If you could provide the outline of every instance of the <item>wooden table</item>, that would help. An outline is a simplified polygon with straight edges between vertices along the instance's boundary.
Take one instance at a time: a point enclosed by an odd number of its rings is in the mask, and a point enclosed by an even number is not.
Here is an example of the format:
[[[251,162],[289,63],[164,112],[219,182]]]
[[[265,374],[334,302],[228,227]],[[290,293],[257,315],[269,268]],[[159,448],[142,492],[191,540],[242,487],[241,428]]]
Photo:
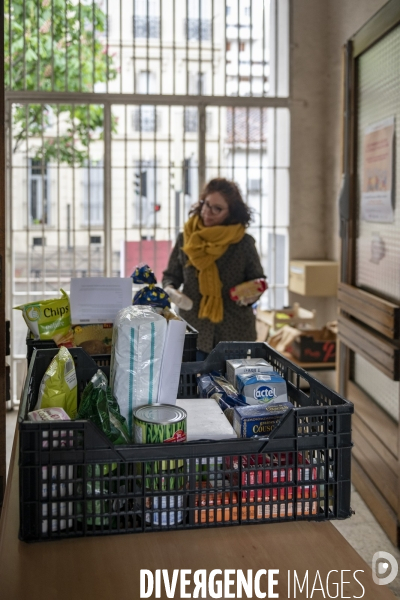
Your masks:
[[[279,569],[278,584],[273,590],[282,598],[288,598],[288,570],[290,570],[293,584],[293,571],[296,570],[299,580],[303,581],[307,569],[309,573],[309,597],[318,569],[326,592],[326,578],[329,571],[336,569],[339,573],[331,573],[331,581],[335,582],[341,570],[346,570],[343,580],[352,582],[344,585],[344,597],[362,596],[362,588],[355,580],[351,572],[362,570],[356,576],[366,590],[364,598],[374,600],[390,600],[395,596],[385,587],[373,583],[370,569],[330,522],[298,522],[157,533],[124,535],[27,544],[18,540],[19,512],[17,440],[14,445],[0,526],[0,600],[135,600],[140,598],[140,569],[168,569],[171,577],[173,569],[205,569],[209,572],[213,569],[241,569],[246,574],[248,570]],[[262,575],[260,588],[268,595],[267,577]],[[322,591],[315,591],[312,597],[316,600],[323,598]],[[305,589],[301,592],[297,589],[297,598],[306,598]],[[330,594],[335,597],[335,588],[331,587]],[[166,598],[165,592],[163,586],[161,598]],[[180,598],[179,588],[174,598]],[[294,597],[292,587],[290,598]]]

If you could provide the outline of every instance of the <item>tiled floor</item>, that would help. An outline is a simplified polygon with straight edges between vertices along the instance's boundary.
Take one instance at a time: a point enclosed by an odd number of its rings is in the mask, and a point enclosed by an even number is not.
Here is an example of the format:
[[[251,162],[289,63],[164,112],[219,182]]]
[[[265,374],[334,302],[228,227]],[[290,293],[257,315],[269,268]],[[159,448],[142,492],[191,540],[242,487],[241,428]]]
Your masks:
[[[366,562],[371,567],[373,553],[379,551],[386,551],[395,556],[400,564],[400,550],[394,547],[373,516],[357,492],[353,487],[352,491],[351,506],[355,513],[352,518],[342,521],[331,521],[334,525]],[[17,416],[17,410],[7,412],[6,424],[7,450],[7,469],[10,458]],[[396,596],[400,598],[400,576],[398,576],[394,582],[388,586]]]
[[[350,519],[339,521],[332,521],[332,523],[358,553],[371,568],[373,554],[378,551],[386,551],[393,555],[397,560],[400,566],[400,550],[394,547],[354,487],[352,489],[351,506],[355,513]],[[400,598],[400,572],[394,582],[388,586],[391,589],[395,596]]]

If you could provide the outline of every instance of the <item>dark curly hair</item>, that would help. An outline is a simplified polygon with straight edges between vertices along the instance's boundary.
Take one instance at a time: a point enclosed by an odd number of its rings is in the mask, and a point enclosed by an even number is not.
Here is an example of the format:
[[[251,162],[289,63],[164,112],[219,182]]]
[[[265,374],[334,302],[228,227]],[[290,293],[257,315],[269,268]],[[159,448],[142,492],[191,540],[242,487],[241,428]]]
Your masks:
[[[206,184],[200,196],[199,202],[194,205],[190,211],[190,215],[200,215],[203,203],[206,197],[210,194],[216,192],[220,193],[224,198],[228,204],[229,210],[229,215],[223,224],[235,224],[242,223],[245,227],[249,226],[252,216],[252,212],[249,206],[243,200],[239,187],[235,182],[222,178],[214,178]]]

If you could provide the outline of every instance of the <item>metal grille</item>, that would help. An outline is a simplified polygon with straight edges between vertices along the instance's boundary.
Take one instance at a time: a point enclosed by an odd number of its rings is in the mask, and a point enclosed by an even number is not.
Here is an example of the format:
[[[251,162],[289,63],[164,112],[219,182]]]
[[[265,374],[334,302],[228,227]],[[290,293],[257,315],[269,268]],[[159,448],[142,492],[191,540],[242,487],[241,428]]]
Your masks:
[[[191,77],[203,76],[206,83],[200,94],[208,96],[220,95],[283,97],[288,96],[289,0],[158,0],[7,0],[5,4],[6,84],[10,90],[142,93],[190,95]],[[156,78],[153,92],[140,90],[140,71],[152,72]]]
[[[395,206],[393,223],[368,222],[361,220],[360,201],[361,195],[360,191],[363,154],[363,135],[366,127],[389,117],[395,116],[395,140],[399,140],[400,132],[400,106],[399,102],[400,86],[399,70],[400,60],[400,28],[398,26],[359,58],[359,90],[358,113],[359,124],[358,137],[359,156],[358,161],[358,225],[356,255],[356,285],[396,302],[400,301],[400,209]],[[394,198],[400,198],[400,154],[394,152]]]
[[[131,275],[133,265],[145,259],[160,278],[172,246],[204,182],[217,174],[237,180],[254,213],[254,221],[249,231],[255,238],[269,282],[269,290],[262,299],[264,308],[280,307],[287,303],[288,221],[289,209],[288,0],[112,0],[7,0],[5,4],[6,22],[6,90],[8,134],[8,241],[11,266],[8,275],[8,310],[12,318],[12,364],[14,401],[18,398],[26,367],[26,329],[20,314],[10,308],[37,298],[57,296],[61,287],[68,292],[70,277]]]

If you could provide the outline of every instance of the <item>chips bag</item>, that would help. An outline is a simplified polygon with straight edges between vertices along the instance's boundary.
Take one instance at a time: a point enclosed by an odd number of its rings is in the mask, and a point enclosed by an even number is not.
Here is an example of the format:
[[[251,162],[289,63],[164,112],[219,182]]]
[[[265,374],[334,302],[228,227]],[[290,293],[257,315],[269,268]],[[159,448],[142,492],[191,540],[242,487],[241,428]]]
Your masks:
[[[64,342],[69,339],[69,334],[72,333],[71,327],[69,298],[65,291],[61,289],[62,297],[59,299],[51,299],[34,302],[14,307],[16,309],[22,310],[24,318],[35,340],[49,340],[53,339],[57,345]]]
[[[39,389],[38,399],[34,411],[43,408],[58,407],[63,408],[71,419],[75,418],[77,410],[77,382],[74,361],[67,348],[61,347],[59,351],[51,362],[44,375],[41,383]]]

